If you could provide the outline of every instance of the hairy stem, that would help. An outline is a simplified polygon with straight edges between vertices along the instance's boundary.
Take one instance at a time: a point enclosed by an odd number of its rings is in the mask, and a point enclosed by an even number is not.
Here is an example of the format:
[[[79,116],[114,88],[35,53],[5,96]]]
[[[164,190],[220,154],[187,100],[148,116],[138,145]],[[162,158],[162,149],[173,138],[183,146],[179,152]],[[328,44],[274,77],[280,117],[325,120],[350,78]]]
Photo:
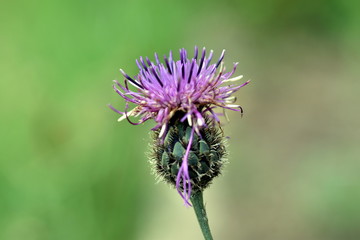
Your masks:
[[[209,226],[206,212],[203,201],[203,195],[202,191],[198,191],[193,193],[190,199],[193,205],[194,210],[196,214],[197,218],[205,240],[213,240]]]

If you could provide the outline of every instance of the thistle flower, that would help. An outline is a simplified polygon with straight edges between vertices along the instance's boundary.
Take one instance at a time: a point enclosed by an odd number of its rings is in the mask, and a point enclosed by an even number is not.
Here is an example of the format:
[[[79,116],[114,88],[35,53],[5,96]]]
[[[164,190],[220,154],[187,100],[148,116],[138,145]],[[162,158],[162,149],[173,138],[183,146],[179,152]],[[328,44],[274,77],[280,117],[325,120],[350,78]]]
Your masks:
[[[152,160],[158,173],[168,182],[175,186],[180,195],[184,200],[185,204],[191,206],[189,201],[193,193],[200,192],[209,185],[213,177],[217,176],[224,161],[225,151],[219,116],[214,110],[219,108],[242,112],[241,106],[235,104],[236,98],[231,95],[250,82],[248,81],[240,85],[233,84],[243,76],[232,77],[238,63],[234,63],[232,71],[226,72],[223,64],[224,52],[223,50],[217,62],[212,64],[213,50],[207,57],[205,47],[199,56],[197,47],[195,47],[194,57],[188,58],[186,49],[180,49],[180,60],[174,61],[171,50],[168,57],[164,56],[164,62],[160,62],[158,55],[155,52],[155,62],[150,61],[148,57],[135,60],[140,72],[133,78],[120,69],[125,78],[123,85],[114,79],[114,89],[126,102],[125,111],[119,111],[110,105],[111,109],[122,115],[117,121],[127,120],[134,125],[138,125],[152,118],[157,123],[152,129],[155,133],[154,150]],[[129,117],[140,117],[138,122],[131,121]],[[137,105],[129,111],[129,102]],[[129,89],[129,84],[133,85],[133,90]]]

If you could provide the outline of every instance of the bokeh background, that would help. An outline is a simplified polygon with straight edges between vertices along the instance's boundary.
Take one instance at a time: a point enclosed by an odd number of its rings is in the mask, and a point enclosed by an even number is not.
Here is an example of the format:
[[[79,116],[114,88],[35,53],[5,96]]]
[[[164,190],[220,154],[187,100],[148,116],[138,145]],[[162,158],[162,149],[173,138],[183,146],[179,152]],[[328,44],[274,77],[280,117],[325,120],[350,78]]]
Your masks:
[[[248,0],[198,1],[129,1],[14,0],[2,1],[0,12],[0,159],[0,240],[124,240],[203,239],[192,209],[184,207],[176,191],[161,183],[156,184],[145,155],[149,141],[149,130],[154,124],[150,122],[138,127],[116,121],[119,116],[107,108],[108,102],[121,109],[125,104],[112,90],[112,79],[123,79],[117,69],[122,68],[134,76],[137,70],[134,60],[140,56],[152,56],[153,51],[163,55],[171,49],[176,51],[183,46],[192,52],[194,45],[214,50],[218,57],[223,47],[228,51],[224,62],[230,67],[234,61],[239,61],[238,73],[253,81],[238,92],[238,102],[246,109],[243,119],[236,113],[228,113],[231,120],[224,128],[229,138],[230,163],[223,174],[205,193],[206,206],[215,239],[280,240],[351,240],[360,239],[360,132],[359,95],[360,83],[360,5],[358,1],[326,0],[291,1],[287,0],[257,1]]]

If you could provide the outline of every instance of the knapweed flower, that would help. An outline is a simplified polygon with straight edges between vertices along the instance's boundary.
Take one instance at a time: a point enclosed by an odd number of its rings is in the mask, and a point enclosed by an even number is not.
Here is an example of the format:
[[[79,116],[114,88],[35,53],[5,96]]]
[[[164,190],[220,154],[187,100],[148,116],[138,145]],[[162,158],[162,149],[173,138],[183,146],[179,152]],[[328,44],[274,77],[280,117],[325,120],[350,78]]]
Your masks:
[[[135,60],[140,72],[133,78],[120,69],[125,78],[123,85],[115,80],[114,89],[126,102],[125,111],[120,111],[109,105],[113,110],[122,115],[118,121],[126,119],[132,124],[137,125],[153,118],[157,125],[152,129],[156,134],[152,160],[158,173],[168,182],[174,185],[184,200],[186,205],[190,205],[189,200],[193,192],[201,191],[208,186],[212,179],[219,174],[225,155],[225,149],[219,116],[214,110],[219,108],[242,112],[241,106],[235,104],[236,98],[231,95],[250,82],[248,81],[240,85],[233,84],[234,82],[240,80],[242,76],[233,77],[237,64],[235,62],[231,71],[226,72],[223,61],[225,51],[222,52],[218,60],[212,64],[213,50],[206,57],[206,51],[204,47],[199,57],[197,47],[195,47],[194,57],[188,58],[186,49],[180,49],[180,60],[174,60],[171,50],[168,56],[164,56],[164,62],[160,62],[159,57],[155,53],[155,62],[150,61],[148,57]],[[139,117],[139,122],[133,122],[129,117]],[[135,104],[135,107],[129,110],[129,103]],[[129,88],[130,83],[133,87]]]

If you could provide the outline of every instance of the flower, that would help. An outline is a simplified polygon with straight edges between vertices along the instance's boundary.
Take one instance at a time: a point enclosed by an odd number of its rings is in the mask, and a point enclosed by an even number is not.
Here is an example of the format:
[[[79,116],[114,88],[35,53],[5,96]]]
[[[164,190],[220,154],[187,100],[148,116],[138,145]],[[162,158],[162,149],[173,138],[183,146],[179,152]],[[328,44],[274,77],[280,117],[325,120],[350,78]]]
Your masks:
[[[194,56],[189,59],[185,49],[180,49],[180,60],[174,61],[171,50],[168,57],[164,55],[164,62],[161,63],[157,54],[155,52],[155,63],[151,61],[146,56],[145,60],[141,57],[136,62],[140,72],[133,78],[120,69],[124,77],[124,85],[115,80],[114,89],[126,102],[126,106],[124,112],[120,111],[109,105],[112,110],[122,115],[118,120],[119,121],[126,119],[133,125],[138,125],[152,118],[156,122],[156,126],[151,130],[158,131],[159,141],[163,143],[168,131],[173,118],[177,118],[182,123],[186,122],[191,129],[180,167],[178,170],[175,184],[178,191],[184,200],[186,205],[190,205],[189,200],[191,196],[192,187],[188,161],[192,143],[195,135],[201,138],[201,130],[208,127],[209,123],[220,123],[219,114],[215,113],[213,109],[220,108],[243,112],[240,105],[235,104],[236,98],[231,95],[250,82],[248,81],[240,85],[232,83],[242,79],[242,75],[236,77],[232,77],[236,69],[238,63],[234,63],[233,69],[229,72],[225,72],[223,61],[225,50],[223,50],[217,62],[212,64],[213,50],[207,57],[205,48],[202,49],[201,57],[198,58],[198,48],[195,46]],[[134,122],[129,119],[133,116],[141,118],[138,122]],[[137,106],[129,111],[129,103],[133,103]],[[129,84],[133,85],[134,90],[129,89]]]

